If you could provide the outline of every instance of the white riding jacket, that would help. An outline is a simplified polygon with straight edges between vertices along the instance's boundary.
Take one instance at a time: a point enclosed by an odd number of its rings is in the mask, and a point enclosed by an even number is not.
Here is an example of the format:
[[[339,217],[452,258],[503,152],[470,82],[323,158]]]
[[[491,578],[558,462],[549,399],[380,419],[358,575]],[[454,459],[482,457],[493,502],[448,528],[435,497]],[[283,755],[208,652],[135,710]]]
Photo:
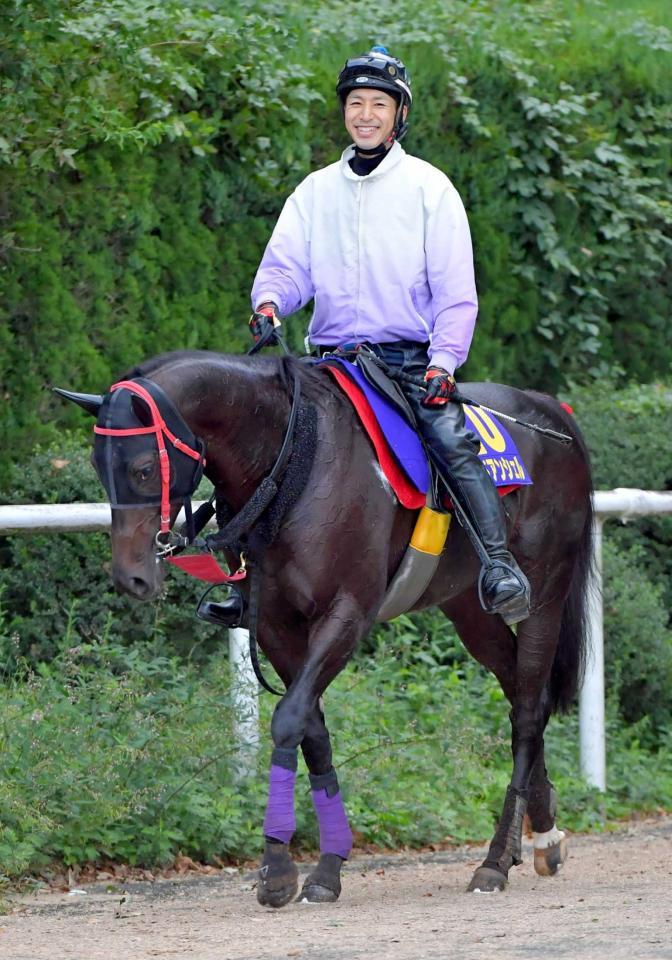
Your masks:
[[[281,316],[288,316],[314,298],[314,310],[308,333],[312,344],[333,345],[349,342],[429,341],[429,362],[452,372],[467,358],[477,313],[472,246],[467,218],[460,196],[446,175],[428,163],[410,155],[396,142],[378,167],[365,177],[354,174],[347,161],[355,154],[353,145],[345,150],[340,160],[306,177],[286,201],[259,266],[252,290],[253,309],[266,301],[274,301]]]

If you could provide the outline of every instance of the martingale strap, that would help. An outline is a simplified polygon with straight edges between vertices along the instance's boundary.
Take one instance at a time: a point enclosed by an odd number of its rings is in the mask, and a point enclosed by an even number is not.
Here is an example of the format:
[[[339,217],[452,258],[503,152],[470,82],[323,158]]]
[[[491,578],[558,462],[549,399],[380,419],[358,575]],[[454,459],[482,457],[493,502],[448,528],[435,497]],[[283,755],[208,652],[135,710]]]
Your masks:
[[[172,564],[191,576],[215,585],[240,581],[246,578],[247,574],[243,558],[240,568],[233,574],[226,573],[212,554],[192,554],[180,556],[166,556],[163,560]]]

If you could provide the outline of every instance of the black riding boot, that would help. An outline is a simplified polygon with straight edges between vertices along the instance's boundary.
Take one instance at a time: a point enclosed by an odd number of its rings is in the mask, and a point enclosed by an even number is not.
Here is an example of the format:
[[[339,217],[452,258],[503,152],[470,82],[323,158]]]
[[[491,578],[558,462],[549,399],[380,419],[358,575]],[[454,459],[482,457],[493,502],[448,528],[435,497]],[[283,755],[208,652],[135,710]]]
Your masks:
[[[221,602],[203,600],[199,603],[196,613],[200,619],[221,627],[233,628],[246,625],[247,604],[244,597],[240,591],[231,586],[229,598]]]
[[[489,474],[477,456],[479,442],[473,433],[465,429],[463,409],[454,402],[442,407],[424,407],[417,401],[412,404],[418,424],[429,449],[441,472],[445,473],[450,484],[490,559],[483,567],[479,581],[479,594],[483,608],[489,613],[500,614],[507,624],[512,625],[529,616],[530,588],[528,580],[507,548],[506,520],[503,505]]]

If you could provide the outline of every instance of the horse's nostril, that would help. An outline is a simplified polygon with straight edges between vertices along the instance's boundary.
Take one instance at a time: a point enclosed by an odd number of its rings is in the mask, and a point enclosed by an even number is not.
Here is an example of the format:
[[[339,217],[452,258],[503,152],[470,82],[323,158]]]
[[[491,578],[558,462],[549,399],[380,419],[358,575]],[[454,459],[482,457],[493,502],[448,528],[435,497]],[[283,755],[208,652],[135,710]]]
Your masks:
[[[150,581],[141,576],[124,574],[120,572],[115,572],[113,578],[116,589],[121,593],[129,594],[137,599],[143,600],[151,597],[154,588]]]
[[[150,590],[150,584],[142,578],[138,577],[131,577],[129,583],[130,591],[135,595],[139,597],[145,597]]]

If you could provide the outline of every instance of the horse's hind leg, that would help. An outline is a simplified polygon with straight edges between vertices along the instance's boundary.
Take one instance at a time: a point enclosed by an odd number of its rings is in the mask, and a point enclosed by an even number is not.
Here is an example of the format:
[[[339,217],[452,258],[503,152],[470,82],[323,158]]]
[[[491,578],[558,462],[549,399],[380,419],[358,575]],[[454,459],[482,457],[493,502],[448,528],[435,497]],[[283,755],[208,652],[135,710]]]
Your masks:
[[[352,834],[341,797],[337,776],[332,764],[332,756],[330,740],[321,706],[317,705],[310,715],[301,747],[308,768],[313,802],[318,820],[320,839],[320,859],[318,865],[308,876],[297,899],[301,902],[335,902],[341,893],[340,873],[343,862],[348,858],[352,845]]]
[[[542,876],[551,876],[556,874],[567,858],[568,846],[564,832],[559,830],[556,825],[556,795],[555,790],[547,775],[542,748],[534,766],[530,780],[527,812],[533,832],[535,872]]]
[[[550,783],[547,791],[540,777],[534,781],[532,775],[539,760],[543,772],[543,733],[550,714],[545,692],[546,683],[556,648],[547,638],[554,636],[555,617],[550,610],[534,615],[520,625],[517,638],[503,621],[482,611],[476,600],[470,603],[464,597],[442,608],[453,621],[466,647],[474,657],[496,675],[507,698],[511,702],[512,748],[514,763],[512,779],[507,791],[501,816],[485,860],[477,869],[468,888],[469,892],[492,892],[504,889],[511,866],[521,864],[523,818],[528,806],[529,787],[538,787],[532,806],[533,830],[549,830]]]
[[[510,867],[522,863],[522,821],[528,805],[529,788],[535,764],[543,755],[543,734],[551,712],[547,684],[556,649],[560,614],[550,603],[543,611],[533,615],[519,626],[516,642],[517,647],[515,681],[511,711],[513,766],[512,778],[506,793],[502,814],[485,861],[476,871],[468,888],[470,892],[492,892],[504,889]]]
[[[463,642],[471,655],[496,676],[509,702],[514,704],[516,693],[517,640],[514,633],[499,616],[492,616],[484,612],[475,596],[469,597],[462,595],[441,608],[453,622]],[[509,788],[502,816],[485,861],[476,871],[468,888],[469,892],[502,890],[506,884],[510,866],[520,862],[520,852],[522,844],[522,823],[525,810],[524,803],[510,795]]]

